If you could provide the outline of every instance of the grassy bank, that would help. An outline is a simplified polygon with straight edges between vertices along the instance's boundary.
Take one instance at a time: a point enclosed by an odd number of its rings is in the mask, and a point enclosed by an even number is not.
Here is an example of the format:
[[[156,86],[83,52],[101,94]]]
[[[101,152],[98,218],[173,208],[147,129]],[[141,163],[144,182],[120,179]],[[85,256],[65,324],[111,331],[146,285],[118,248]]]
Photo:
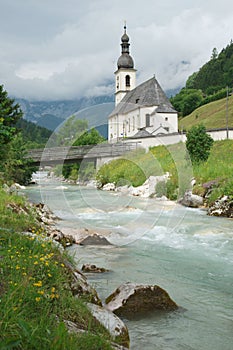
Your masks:
[[[0,349],[21,349],[25,350],[42,349],[56,350],[61,349],[79,349],[84,350],[111,349],[109,333],[95,321],[86,307],[84,298],[75,298],[69,286],[70,276],[66,262],[69,258],[50,242],[41,238],[46,235],[35,220],[33,211],[26,204],[22,197],[5,194],[0,188],[0,307]],[[69,333],[63,320],[73,321],[78,327],[86,333]],[[31,231],[35,236],[22,235],[21,231]],[[19,216],[19,207],[23,208]]]
[[[223,194],[232,196],[233,192],[233,140],[215,141],[209,158],[206,162],[192,166],[186,155],[185,145],[181,143],[173,145],[152,147],[148,153],[142,152],[131,155],[126,159],[119,159],[104,165],[97,174],[97,178],[103,185],[109,182],[113,182],[117,185],[130,185],[137,186],[142,185],[149,176],[155,176],[160,175],[166,172],[170,172],[170,178],[167,183],[158,185],[157,191],[161,195],[165,195],[170,199],[174,200],[182,196],[185,190],[189,188],[191,178],[195,176],[196,182],[194,192],[202,195],[205,191],[202,185],[208,181],[217,180],[211,195],[207,200],[209,204]]]
[[[189,115],[179,120],[179,130],[184,130],[182,129],[189,130],[193,126],[200,124],[204,125],[207,129],[222,128],[226,127],[226,108],[227,102],[225,97],[223,99],[212,102],[206,105],[204,105],[198,108]],[[228,105],[228,126],[233,128],[233,96],[229,96]]]

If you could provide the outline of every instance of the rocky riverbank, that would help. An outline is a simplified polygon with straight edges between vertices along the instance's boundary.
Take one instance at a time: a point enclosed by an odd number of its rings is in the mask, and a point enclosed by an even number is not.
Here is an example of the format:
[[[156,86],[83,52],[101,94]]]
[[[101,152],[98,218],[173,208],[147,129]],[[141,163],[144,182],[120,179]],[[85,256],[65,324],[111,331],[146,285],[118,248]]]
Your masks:
[[[223,195],[218,198],[212,205],[208,205],[208,199],[213,189],[214,183],[216,182],[212,181],[202,185],[203,188],[202,195],[195,194],[192,189],[188,190],[184,193],[183,197],[178,199],[176,202],[184,206],[192,208],[205,208],[207,211],[207,215],[214,216],[219,216],[224,217],[233,218],[233,201],[232,197]],[[156,186],[160,183],[166,183],[169,178],[169,174],[167,173],[162,176],[150,176],[144,183],[144,184],[138,187],[128,186],[121,186],[117,187],[114,183],[108,183],[103,186],[100,190],[107,191],[113,191],[121,194],[140,197],[145,198],[154,198],[157,200],[163,200],[169,202],[168,198],[157,193]],[[191,182],[190,187],[194,187],[195,182],[194,178]],[[96,186],[99,185],[93,182],[88,185],[91,186]]]
[[[105,303],[100,299],[95,289],[89,284],[85,273],[104,273],[109,271],[107,269],[90,264],[83,266],[83,271],[78,270],[66,260],[61,260],[69,277],[69,286],[65,287],[71,291],[74,298],[84,298],[88,301],[86,305],[90,311],[94,319],[105,327],[111,335],[113,341],[111,344],[112,348],[120,350],[129,349],[130,342],[128,329],[124,322],[118,316],[119,310],[112,310],[113,297],[111,295],[107,297]],[[61,251],[72,244],[93,245],[110,245],[106,237],[109,233],[107,230],[97,231],[84,228],[77,229],[72,232],[67,228],[63,231],[57,227],[59,220],[44,203],[33,204],[25,201],[23,205],[10,201],[6,208],[16,214],[22,214],[26,216],[33,215],[35,221],[42,230],[43,235],[36,233],[34,227],[29,228],[27,232],[22,232],[23,235],[29,236],[43,242],[48,240],[53,241],[55,245],[59,245]],[[124,290],[128,293],[120,293],[125,297],[121,301],[121,314],[125,317],[139,316],[147,317],[148,313],[160,311],[168,312],[178,309],[177,305],[172,301],[167,293],[159,287],[155,285],[136,285],[131,283],[124,286],[120,286],[119,290]],[[75,322],[65,318],[63,321],[69,332],[81,333],[85,332]],[[12,189],[5,187],[5,191],[12,193]],[[118,293],[118,289],[112,293],[115,297]],[[131,289],[129,292],[129,285]],[[120,294],[119,298],[122,299]]]

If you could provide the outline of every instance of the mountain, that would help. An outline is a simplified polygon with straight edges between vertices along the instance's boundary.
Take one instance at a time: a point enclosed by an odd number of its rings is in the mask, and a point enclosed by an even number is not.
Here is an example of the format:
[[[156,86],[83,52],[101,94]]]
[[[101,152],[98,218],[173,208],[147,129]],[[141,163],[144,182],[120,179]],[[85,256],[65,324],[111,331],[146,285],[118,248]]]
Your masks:
[[[99,125],[104,123],[105,125],[107,122],[107,114],[109,109],[114,107],[113,102],[114,100],[114,96],[99,96],[88,98],[84,97],[76,100],[50,101],[29,101],[25,99],[15,98],[15,101],[20,105],[22,110],[24,114],[24,119],[25,119],[43,127],[45,127],[51,130],[55,130],[66,118],[79,112],[85,110],[84,114],[77,115],[77,117],[81,119],[84,115],[86,120],[91,121],[89,126],[94,126],[93,124]],[[91,115],[87,112],[90,107],[102,105],[108,105],[112,103],[111,107],[106,107],[106,111],[105,113],[104,107],[98,108],[99,114],[92,111]]]

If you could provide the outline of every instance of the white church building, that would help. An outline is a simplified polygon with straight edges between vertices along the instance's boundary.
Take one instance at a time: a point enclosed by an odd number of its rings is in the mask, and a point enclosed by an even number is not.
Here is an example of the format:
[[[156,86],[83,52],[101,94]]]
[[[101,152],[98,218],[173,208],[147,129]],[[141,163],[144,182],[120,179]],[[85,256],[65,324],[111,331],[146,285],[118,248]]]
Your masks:
[[[124,33],[121,39],[121,55],[118,60],[117,65],[118,69],[115,73],[115,107],[108,118],[108,141],[113,143],[121,140],[124,138],[134,138],[134,139],[159,135],[176,133],[178,130],[178,114],[171,104],[155,77],[148,80],[137,86],[136,85],[136,69],[134,69],[134,62],[129,53],[129,38],[126,32],[126,26],[124,26]]]

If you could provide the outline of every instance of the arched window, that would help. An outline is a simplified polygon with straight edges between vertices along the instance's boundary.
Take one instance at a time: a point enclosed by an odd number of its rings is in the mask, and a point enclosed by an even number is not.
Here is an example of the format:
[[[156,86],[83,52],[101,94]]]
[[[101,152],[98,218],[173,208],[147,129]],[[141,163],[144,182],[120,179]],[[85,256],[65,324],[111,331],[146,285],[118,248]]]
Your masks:
[[[126,87],[130,87],[130,76],[128,75],[125,76]]]

